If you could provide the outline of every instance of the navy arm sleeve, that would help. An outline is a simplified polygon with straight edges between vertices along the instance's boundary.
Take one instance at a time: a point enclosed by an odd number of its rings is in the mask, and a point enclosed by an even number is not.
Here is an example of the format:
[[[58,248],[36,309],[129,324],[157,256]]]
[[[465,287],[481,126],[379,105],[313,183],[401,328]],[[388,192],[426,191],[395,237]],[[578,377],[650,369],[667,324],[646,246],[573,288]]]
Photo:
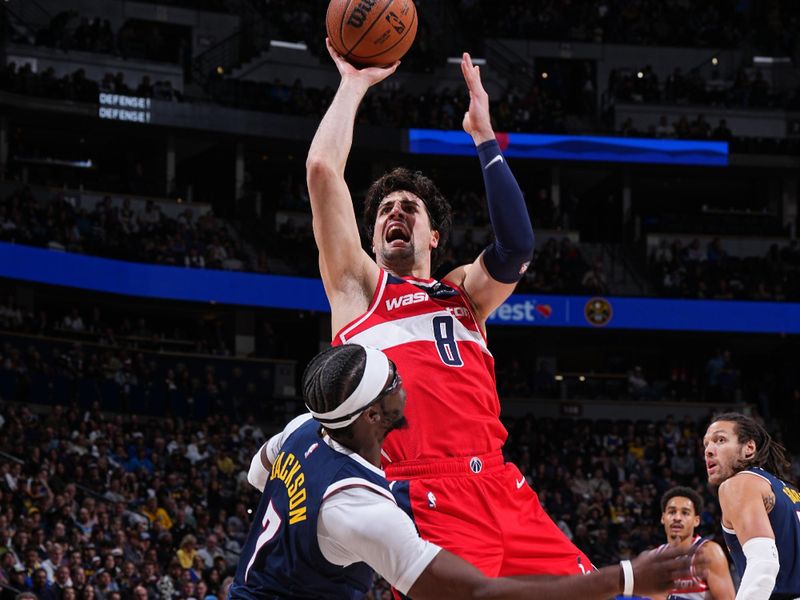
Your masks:
[[[526,270],[533,256],[534,246],[534,233],[523,196],[518,184],[502,154],[496,140],[490,140],[479,145],[477,149],[483,173],[489,214],[495,240],[484,252],[484,263],[492,278],[502,283],[515,283],[519,281]]]

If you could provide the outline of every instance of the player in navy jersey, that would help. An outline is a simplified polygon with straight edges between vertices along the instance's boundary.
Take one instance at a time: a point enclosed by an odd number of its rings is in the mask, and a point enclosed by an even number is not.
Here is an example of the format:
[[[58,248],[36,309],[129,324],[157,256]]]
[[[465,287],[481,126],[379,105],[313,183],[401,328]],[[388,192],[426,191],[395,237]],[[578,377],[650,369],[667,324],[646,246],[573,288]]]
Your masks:
[[[735,590],[730,574],[728,561],[721,547],[715,542],[695,534],[695,530],[699,525],[702,500],[699,494],[690,488],[677,486],[670,489],[662,496],[661,503],[662,513],[661,522],[664,527],[668,542],[660,547],[659,552],[669,548],[680,548],[686,550],[695,547],[698,560],[704,563],[704,575],[691,577],[677,581],[675,586],[664,596],[654,595],[651,600],[660,600],[664,597],[668,600],[734,600]]]
[[[460,558],[419,537],[410,518],[399,507],[379,466],[382,441],[390,430],[404,426],[405,390],[395,367],[382,351],[354,344],[328,349],[312,360],[303,375],[303,395],[310,413],[294,419],[283,432],[270,439],[253,459],[247,479],[263,492],[228,595],[231,600],[341,600],[362,598],[371,582],[373,567],[400,591],[418,600],[467,598],[526,599],[533,598],[603,600],[623,590],[645,593],[662,590],[690,572],[690,555],[681,550],[644,554],[638,558],[582,576],[544,580],[540,578],[490,579]]]
[[[800,492],[788,482],[787,471],[790,464],[785,455],[785,451],[757,421],[740,413],[726,413],[716,417],[709,426],[704,438],[705,459],[709,483],[718,488],[724,538],[742,580],[736,600],[793,600],[800,597]]]

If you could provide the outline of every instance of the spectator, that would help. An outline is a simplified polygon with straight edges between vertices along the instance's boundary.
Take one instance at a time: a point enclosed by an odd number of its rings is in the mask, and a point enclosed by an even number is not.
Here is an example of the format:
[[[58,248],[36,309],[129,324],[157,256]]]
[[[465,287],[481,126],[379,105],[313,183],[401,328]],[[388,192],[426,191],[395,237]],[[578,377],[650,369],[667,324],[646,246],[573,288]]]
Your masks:
[[[198,556],[204,561],[205,568],[209,569],[214,567],[214,562],[216,558],[220,557],[224,559],[225,555],[224,550],[218,546],[218,539],[215,534],[211,534],[206,537],[204,546],[198,550]]]
[[[183,569],[190,569],[194,564],[194,560],[198,553],[196,546],[197,541],[194,535],[185,535],[181,540],[180,546],[177,552],[177,557]]]
[[[73,332],[82,332],[85,330],[85,326],[81,317],[77,309],[73,309],[72,313],[64,318],[63,324],[63,328]]]
[[[590,270],[585,273],[582,279],[582,285],[586,293],[596,295],[604,295],[608,293],[608,285],[603,266],[602,261],[598,260]]]
[[[151,525],[157,523],[162,529],[169,530],[172,526],[172,521],[169,515],[165,509],[159,505],[158,500],[155,496],[151,496],[147,500],[144,507],[142,508],[142,512],[147,518]]]
[[[637,365],[628,374],[628,392],[635,398],[639,398],[652,395],[652,391],[644,375],[642,367]]]
[[[52,584],[55,580],[56,571],[64,565],[64,556],[62,543],[53,543],[50,547],[47,559],[42,562],[42,567],[45,571],[47,575],[47,581]]]

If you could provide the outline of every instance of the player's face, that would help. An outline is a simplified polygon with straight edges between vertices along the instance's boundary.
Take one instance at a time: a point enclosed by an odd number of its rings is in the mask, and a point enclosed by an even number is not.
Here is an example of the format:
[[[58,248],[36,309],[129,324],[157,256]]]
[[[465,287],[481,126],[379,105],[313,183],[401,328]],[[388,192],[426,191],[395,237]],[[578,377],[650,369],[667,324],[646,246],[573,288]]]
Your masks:
[[[736,432],[736,423],[729,421],[717,421],[710,425],[704,437],[704,455],[709,483],[713,485],[719,485],[738,472],[737,465],[742,461],[752,457],[755,452],[755,444],[751,441],[743,444],[739,442]]]
[[[409,270],[418,264],[418,259],[429,255],[430,251],[438,245],[439,233],[432,230],[428,212],[422,200],[412,193],[405,191],[395,191],[385,197],[378,206],[373,238],[373,247],[378,263],[399,271]]]
[[[664,526],[665,532],[669,541],[674,542],[682,541],[693,536],[694,530],[699,524],[699,516],[695,512],[694,504],[689,498],[677,496],[670,499],[666,506],[661,518],[661,522]]]
[[[380,401],[378,407],[381,414],[381,424],[384,430],[382,440],[393,430],[407,427],[407,421],[404,415],[404,411],[406,402],[406,393],[399,374],[395,373],[391,381],[388,385],[389,390]]]

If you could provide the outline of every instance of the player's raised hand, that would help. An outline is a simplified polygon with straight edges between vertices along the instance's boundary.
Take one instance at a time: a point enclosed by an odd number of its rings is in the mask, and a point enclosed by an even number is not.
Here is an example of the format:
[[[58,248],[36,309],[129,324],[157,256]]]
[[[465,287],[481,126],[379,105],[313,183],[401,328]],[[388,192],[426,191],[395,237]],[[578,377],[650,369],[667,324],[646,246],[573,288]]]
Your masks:
[[[326,38],[326,44],[328,51],[343,79],[348,79],[357,80],[368,86],[372,86],[382,81],[391,75],[396,71],[400,64],[399,60],[387,66],[358,68],[350,63],[334,49],[329,39],[330,38]]]
[[[687,551],[676,548],[668,548],[662,551],[646,551],[642,553],[632,561],[635,594],[639,596],[646,596],[674,588],[676,580],[685,579],[693,579],[705,567],[696,560],[696,548],[692,548]]]
[[[495,137],[491,122],[489,107],[489,97],[482,84],[480,73],[480,67],[473,65],[470,55],[465,52],[462,57],[461,69],[470,94],[470,103],[468,111],[464,116],[463,123],[464,130],[471,136],[477,145]]]

